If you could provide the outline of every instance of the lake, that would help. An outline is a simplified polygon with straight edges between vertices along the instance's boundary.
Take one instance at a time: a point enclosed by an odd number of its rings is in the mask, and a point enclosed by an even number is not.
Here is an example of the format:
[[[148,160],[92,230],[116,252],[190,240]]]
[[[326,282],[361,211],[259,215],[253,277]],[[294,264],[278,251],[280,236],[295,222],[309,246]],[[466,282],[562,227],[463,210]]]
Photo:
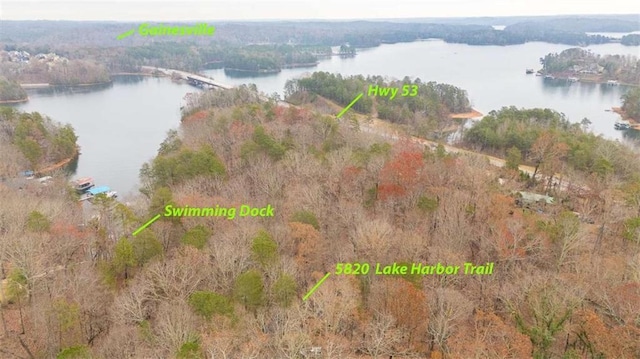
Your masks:
[[[620,96],[628,89],[624,86],[613,86],[545,80],[541,77],[525,74],[525,68],[540,69],[539,58],[550,52],[559,52],[572,46],[543,43],[531,43],[509,46],[472,46],[461,44],[448,44],[440,40],[429,40],[417,42],[387,45],[361,50],[355,58],[332,57],[311,68],[283,69],[280,73],[267,76],[247,77],[226,76],[223,70],[208,70],[202,71],[220,82],[233,85],[255,83],[260,90],[268,94],[276,92],[282,95],[286,80],[316,71],[325,71],[347,75],[379,75],[400,79],[406,76],[451,84],[466,89],[474,107],[483,113],[509,105],[520,107],[549,107],[565,114],[573,122],[580,122],[585,116],[592,121],[591,130],[610,138],[629,142],[629,136],[638,135],[614,130],[613,125],[618,116],[604,110],[620,104]],[[49,90],[29,90],[30,102],[15,106],[25,111],[38,111],[60,122],[73,124],[82,150],[75,177],[92,176],[98,185],[106,185],[122,194],[135,192],[139,184],[138,176],[141,165],[152,158],[169,130],[179,127],[180,113],[179,108],[186,93],[198,90],[185,84],[176,84],[167,79],[139,77],[116,77],[112,85],[97,89],[55,91]],[[613,43],[587,47],[597,54],[626,54],[639,55],[640,47],[628,47]]]
[[[55,121],[72,124],[76,132],[81,150],[75,177],[94,177],[97,186],[106,185],[123,195],[136,190],[138,182],[138,174],[142,164],[155,156],[161,142],[165,139],[167,131],[178,126],[180,118],[180,108],[184,94],[194,91],[192,87],[185,84],[176,84],[165,78],[154,78],[134,76],[118,77],[114,78],[113,85],[100,89],[79,89],[53,91],[49,89],[29,90],[30,101],[17,107],[25,111],[37,111],[47,115]]]

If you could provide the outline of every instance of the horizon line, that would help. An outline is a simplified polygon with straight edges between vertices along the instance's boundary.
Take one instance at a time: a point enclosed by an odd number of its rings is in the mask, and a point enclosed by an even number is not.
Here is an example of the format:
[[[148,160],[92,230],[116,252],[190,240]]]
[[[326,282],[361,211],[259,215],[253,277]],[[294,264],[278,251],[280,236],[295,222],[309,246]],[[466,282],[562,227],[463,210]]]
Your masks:
[[[554,14],[508,15],[461,16],[441,16],[419,17],[402,17],[384,18],[372,17],[350,18],[263,18],[241,19],[237,18],[229,19],[186,19],[174,20],[170,19],[164,20],[140,19],[124,20],[100,19],[85,19],[81,20],[75,19],[0,19],[0,22],[5,21],[57,21],[80,22],[106,22],[127,23],[144,21],[149,22],[192,22],[196,21],[237,22],[293,22],[306,21],[329,22],[377,21],[396,21],[400,20],[405,21],[414,20],[412,21],[439,19],[470,19],[513,18],[527,18],[564,17],[613,16],[640,16],[640,13],[571,13],[569,14]]]

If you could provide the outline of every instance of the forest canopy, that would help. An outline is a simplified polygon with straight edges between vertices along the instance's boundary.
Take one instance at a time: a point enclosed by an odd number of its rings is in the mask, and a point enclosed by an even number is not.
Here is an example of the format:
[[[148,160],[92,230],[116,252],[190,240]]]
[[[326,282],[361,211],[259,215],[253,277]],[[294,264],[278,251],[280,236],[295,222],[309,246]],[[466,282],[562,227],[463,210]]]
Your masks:
[[[470,111],[470,104],[466,91],[451,85],[432,82],[424,83],[419,79],[413,80],[406,78],[401,81],[391,81],[385,80],[380,76],[360,76],[343,77],[339,74],[332,74],[325,72],[316,72],[305,78],[290,80],[285,84],[285,95],[291,97],[298,91],[315,93],[346,106],[360,93],[366,94],[352,107],[357,111],[365,113],[373,111],[374,98],[380,118],[387,119],[397,123],[401,120],[396,116],[402,113],[402,109],[414,112],[422,111],[436,115],[441,110],[453,113]],[[417,86],[417,96],[403,96],[399,94],[393,99],[383,96],[368,96],[369,86],[388,87],[402,90],[405,85],[409,86],[413,85]]]
[[[351,109],[371,117],[375,117],[407,127],[410,132],[428,138],[432,133],[440,131],[451,124],[451,114],[468,112],[472,110],[466,91],[453,85],[433,82],[424,83],[419,78],[414,80],[406,77],[402,80],[389,80],[379,76],[371,76],[365,77],[361,75],[345,77],[339,74],[332,74],[325,72],[315,72],[308,77],[290,80],[285,85],[285,95],[288,100],[296,103],[300,101],[308,101],[313,102],[316,95],[333,101],[342,106],[346,106],[362,92],[363,96],[355,103]],[[389,96],[377,96],[373,93],[369,94],[369,88],[392,88],[399,91],[393,99]],[[415,91],[415,96],[408,96],[410,91]],[[407,96],[401,95],[406,90]]]
[[[331,55],[330,47],[320,46],[266,45],[234,45],[226,43],[216,43],[201,45],[189,42],[168,42],[160,41],[149,44],[129,47],[117,52],[117,56],[111,51],[101,50],[104,54],[101,59],[115,72],[137,71],[140,66],[153,66],[196,71],[205,68],[221,68],[251,72],[277,71],[286,67],[303,66],[315,66],[320,56]]]
[[[640,121],[640,88],[635,88],[630,90],[622,96],[623,106],[622,104],[622,109],[627,116],[637,121]]]
[[[57,124],[43,114],[0,108],[0,358],[153,358],[313,358],[319,347],[325,359],[432,358],[576,359],[635,358],[640,352],[640,172],[638,152],[588,132],[589,120],[574,124],[553,109],[507,107],[491,112],[464,133],[463,143],[436,145],[423,139],[450,125],[450,114],[472,109],[466,91],[455,86],[418,79],[391,80],[377,76],[343,76],[318,71],[311,76],[287,82],[287,103],[259,93],[254,85],[192,93],[185,101],[179,129],[170,130],[153,158],[140,170],[140,192],[124,200],[101,198],[85,206],[69,193],[69,178],[62,174],[45,186],[36,181],[16,178],[17,169],[37,168],[77,153],[74,128]],[[195,42],[133,44],[119,47],[105,39],[102,50],[86,49],[69,63],[108,53],[109,71],[134,70],[142,64],[195,69],[230,58],[248,69],[263,70],[312,59],[328,44],[345,44],[341,52],[350,56],[355,48],[434,35],[480,44],[504,44],[536,38],[585,41],[583,35],[564,32],[564,28],[611,30],[630,25],[613,21],[557,22],[544,34],[529,26],[516,26],[523,19],[510,19],[513,30],[502,32],[480,25],[362,22],[311,23],[303,32],[298,22],[227,24],[216,28],[237,51]],[[9,36],[53,44],[56,40],[82,43],[100,37],[89,24],[53,23],[73,36],[48,33],[36,22],[22,34],[10,24]],[[167,204],[179,208],[273,207],[275,215],[267,218],[163,216]],[[376,274],[376,267],[416,266],[491,266],[491,274]],[[528,178],[520,166],[529,164],[551,181],[558,174],[562,185],[553,186]],[[627,92],[623,106],[630,114],[640,110],[640,91]],[[371,272],[360,275],[337,274],[338,269],[354,263],[370,265]],[[398,97],[369,96],[369,86],[397,88]],[[75,82],[82,73],[61,67],[59,81]],[[335,114],[361,93],[363,97],[340,119]],[[320,43],[317,50],[275,44]],[[110,35],[126,24],[102,24]],[[522,206],[524,198],[542,198],[535,206]],[[416,96],[401,96],[406,85]]]
[[[84,211],[65,191],[66,182],[37,187],[50,192],[13,191],[0,182],[3,205],[0,209],[0,260],[5,272],[0,311],[9,335],[0,336],[0,349],[24,357],[43,357],[146,358],[194,358],[215,357],[298,358],[318,345],[328,358],[408,357],[455,358],[494,357],[495,352],[506,358],[573,358],[589,352],[591,357],[633,357],[640,349],[637,303],[640,299],[640,209],[638,176],[619,185],[610,178],[563,172],[571,182],[589,181],[587,195],[560,190],[552,194],[560,199],[538,211],[517,208],[511,192],[525,190],[526,182],[481,158],[426,147],[410,138],[360,130],[349,122],[305,108],[264,100],[247,87],[196,94],[184,112],[180,130],[170,132],[153,160],[142,170],[142,194],[129,202],[108,199],[95,205],[99,214],[79,226]],[[550,163],[571,142],[570,135],[583,142],[582,134],[555,111],[538,109],[505,109],[487,116],[484,137],[495,131],[503,137],[533,137],[529,154]],[[135,236],[131,234],[169,205],[184,207],[274,206],[276,216],[267,218],[161,217]],[[376,265],[442,264],[462,265],[467,262],[496,265],[492,275],[374,275]],[[337,275],[337,263],[370,263],[368,275]],[[595,140],[598,150],[581,149],[587,164],[616,152]],[[34,137],[41,121],[34,115],[25,116],[23,127]],[[328,272],[333,273],[309,298],[302,299]],[[620,157],[632,172],[637,157]],[[500,138],[490,137],[492,147],[507,146]],[[595,225],[582,220],[574,212],[594,218]],[[592,262],[608,263],[606,272]]]
[[[553,167],[552,174],[560,170],[560,166],[564,164],[575,170],[589,174],[594,173],[600,176],[615,174],[628,179],[640,171],[640,164],[635,162],[631,164],[627,159],[633,156],[632,150],[622,144],[605,139],[583,129],[579,123],[570,123],[562,113],[549,109],[520,109],[513,107],[505,107],[500,110],[491,112],[465,133],[464,140],[470,147],[493,153],[501,157],[507,157],[507,151],[514,148],[518,150],[525,162],[538,166],[542,164]]]

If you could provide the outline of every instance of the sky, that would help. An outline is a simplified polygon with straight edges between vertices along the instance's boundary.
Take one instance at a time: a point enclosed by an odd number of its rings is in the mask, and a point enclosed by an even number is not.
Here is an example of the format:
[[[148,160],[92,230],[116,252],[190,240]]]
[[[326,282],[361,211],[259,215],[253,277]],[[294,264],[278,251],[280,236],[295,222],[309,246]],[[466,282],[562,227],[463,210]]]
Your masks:
[[[49,0],[0,0],[0,20],[96,20],[129,21],[151,20],[156,21],[231,20],[328,19],[358,19],[442,17],[462,17],[585,14],[640,14],[640,0],[634,0],[470,0],[295,0],[282,1],[264,0],[228,0],[224,1],[180,0],[75,0],[71,1]]]

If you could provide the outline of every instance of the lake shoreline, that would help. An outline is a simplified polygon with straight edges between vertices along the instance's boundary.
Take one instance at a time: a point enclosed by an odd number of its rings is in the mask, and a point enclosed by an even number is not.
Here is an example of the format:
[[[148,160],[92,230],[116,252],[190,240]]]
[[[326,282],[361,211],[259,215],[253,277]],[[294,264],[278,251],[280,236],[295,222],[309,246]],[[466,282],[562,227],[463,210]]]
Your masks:
[[[628,116],[624,110],[623,111],[621,107],[612,107],[612,112],[614,112],[618,114],[623,119],[621,120],[627,121],[630,123],[632,128],[636,130],[640,130],[640,121]]]
[[[589,83],[596,84],[603,84],[608,85],[607,80],[604,81],[600,80],[580,79],[579,78],[579,82]],[[614,86],[620,85],[624,86],[635,87],[639,87],[640,85],[640,84],[638,84],[623,82],[616,80],[617,81],[618,81],[617,85],[611,85]]]
[[[19,84],[24,89],[32,89],[55,88],[60,88],[83,87],[87,87],[105,85],[110,84],[114,81],[110,81],[106,82],[94,83],[68,85],[62,84],[39,83],[31,83]]]
[[[594,84],[601,84],[608,85],[608,80],[597,78],[589,77],[585,77],[575,76],[575,74],[571,74],[572,76],[568,76],[566,72],[548,73],[540,73],[543,75],[549,75],[553,76],[555,80],[560,80],[569,81],[569,77],[574,77],[578,79],[577,83],[578,82]],[[640,84],[630,83],[625,82],[618,80],[612,80],[617,82],[616,84],[612,84],[612,86],[622,85],[625,86],[636,87],[640,86]]]
[[[289,64],[283,65],[283,68],[297,68],[314,67],[319,66],[317,65],[321,62],[317,61],[316,62],[310,63],[299,63]]]
[[[15,100],[0,100],[0,105],[5,104],[17,104],[27,102],[29,101],[29,97],[27,96],[26,98]]]
[[[151,73],[145,72],[119,72],[117,73],[113,73],[109,75],[112,76],[150,76],[148,77],[158,76]]]
[[[33,171],[38,174],[43,174],[51,172],[61,168],[69,164],[70,162],[79,157],[80,153],[80,147],[76,146],[75,152],[72,156],[62,160],[54,164],[39,170]]]
[[[112,84],[114,82],[110,80],[111,81],[94,83],[78,84],[72,84],[74,85],[68,84],[50,84],[51,87],[57,88],[82,87],[88,87],[104,85]]]
[[[268,74],[276,74],[281,72],[281,69],[260,70],[250,70],[233,68],[229,68],[225,67],[224,70],[226,72],[228,71],[233,73],[234,72],[246,74],[252,75],[251,74],[261,75]]]

